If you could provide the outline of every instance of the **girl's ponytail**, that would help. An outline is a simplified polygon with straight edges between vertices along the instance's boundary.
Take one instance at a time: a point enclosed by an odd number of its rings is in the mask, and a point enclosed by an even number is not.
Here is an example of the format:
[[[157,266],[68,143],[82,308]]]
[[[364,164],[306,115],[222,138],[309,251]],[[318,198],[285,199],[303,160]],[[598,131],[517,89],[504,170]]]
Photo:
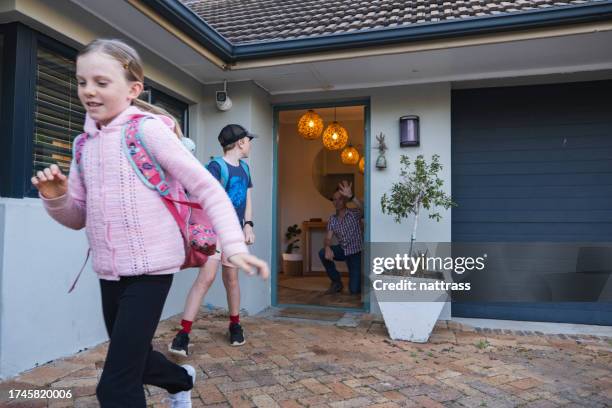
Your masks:
[[[123,67],[128,81],[136,81],[144,83],[144,72],[142,62],[136,50],[121,40],[113,39],[97,39],[88,44],[84,49],[80,51],[77,57],[93,52],[101,52],[117,60]],[[133,99],[132,104],[144,111],[156,114],[164,115],[169,117],[175,122],[174,132],[180,140],[183,136],[178,121],[167,111],[139,99]]]

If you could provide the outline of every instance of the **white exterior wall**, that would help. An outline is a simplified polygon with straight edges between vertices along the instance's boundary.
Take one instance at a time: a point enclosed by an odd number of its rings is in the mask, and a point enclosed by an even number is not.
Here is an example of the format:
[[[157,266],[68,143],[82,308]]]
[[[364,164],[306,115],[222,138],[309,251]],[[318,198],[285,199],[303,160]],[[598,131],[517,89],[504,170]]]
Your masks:
[[[382,131],[386,136],[385,140],[389,149],[386,153],[388,167],[384,170],[376,170],[375,163],[378,152],[373,149],[370,167],[371,175],[371,213],[372,219],[371,242],[409,241],[413,222],[395,223],[392,217],[381,214],[380,201],[383,194],[390,191],[391,185],[399,180],[400,157],[403,153],[413,159],[421,153],[429,160],[434,153],[440,155],[440,161],[443,167],[440,177],[445,181],[444,189],[449,195],[451,191],[451,105],[451,94],[450,83],[423,85],[375,89],[371,97],[371,128],[372,148],[376,145],[375,136]],[[443,219],[439,222],[430,219],[424,214],[420,217],[417,235],[417,239],[422,242],[451,242],[451,216],[450,211],[442,211]],[[420,121],[420,146],[399,148],[399,117],[409,114],[419,115]]]
[[[89,266],[85,269],[74,292],[68,295],[68,289],[84,261],[88,246],[84,231],[75,231],[64,227],[52,220],[45,211],[40,200],[31,198],[21,199],[4,199],[0,200],[0,223],[4,224],[3,233],[2,258],[0,352],[1,376],[5,378],[58,357],[68,355],[107,340],[102,317],[98,280]]]
[[[220,131],[225,125],[233,123],[240,124],[260,137],[253,140],[250,157],[246,160],[249,165],[253,182],[252,199],[254,228],[256,237],[255,243],[250,249],[251,253],[271,263],[272,223],[272,166],[273,144],[272,134],[273,126],[272,109],[268,100],[268,94],[253,83],[248,81],[228,84],[228,93],[234,106],[230,111],[222,112],[217,110],[214,100],[216,90],[221,90],[221,87],[209,86],[204,87],[205,100],[199,109],[203,119],[203,128],[194,136],[197,144],[196,156],[205,164],[213,156],[221,156],[223,152],[217,138]],[[250,314],[256,313],[268,307],[271,301],[270,288],[270,280],[266,281],[240,273],[239,278],[241,293],[241,308]],[[203,303],[219,307],[227,308],[226,294],[219,269],[218,275]]]

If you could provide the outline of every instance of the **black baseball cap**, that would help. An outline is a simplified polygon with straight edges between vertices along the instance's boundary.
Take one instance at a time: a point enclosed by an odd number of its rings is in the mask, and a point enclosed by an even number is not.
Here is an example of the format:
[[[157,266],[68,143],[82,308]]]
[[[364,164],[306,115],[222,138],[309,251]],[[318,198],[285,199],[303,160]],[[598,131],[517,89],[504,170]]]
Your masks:
[[[249,137],[251,139],[258,137],[257,135],[251,133],[241,126],[236,124],[229,124],[224,127],[220,132],[218,138],[221,146],[226,146],[239,140],[245,137]]]

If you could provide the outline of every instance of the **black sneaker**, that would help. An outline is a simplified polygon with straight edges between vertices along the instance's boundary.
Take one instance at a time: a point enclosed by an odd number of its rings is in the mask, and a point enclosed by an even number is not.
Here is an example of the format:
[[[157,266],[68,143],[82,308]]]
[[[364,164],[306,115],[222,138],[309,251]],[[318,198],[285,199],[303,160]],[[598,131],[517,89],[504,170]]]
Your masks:
[[[231,323],[229,327],[230,343],[233,346],[240,346],[245,344],[245,341],[242,326],[238,323]]]
[[[171,345],[169,345],[169,351],[176,354],[181,355],[186,357],[188,354],[189,337],[187,333],[183,332],[179,332],[173,340]]]

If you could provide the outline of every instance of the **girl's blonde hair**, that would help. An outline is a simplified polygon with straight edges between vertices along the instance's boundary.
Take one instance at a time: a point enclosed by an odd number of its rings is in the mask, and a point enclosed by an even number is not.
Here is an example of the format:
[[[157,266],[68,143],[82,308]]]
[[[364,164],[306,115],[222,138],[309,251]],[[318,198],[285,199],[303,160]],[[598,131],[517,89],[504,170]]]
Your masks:
[[[78,54],[77,58],[84,55],[95,52],[101,52],[113,58],[121,64],[124,70],[127,80],[132,82],[136,81],[144,83],[144,71],[141,59],[136,50],[121,40],[113,39],[96,39],[83,48]],[[165,110],[137,98],[132,100],[132,104],[144,111],[156,114],[164,115],[169,117],[175,122],[174,132],[180,140],[183,136],[179,123],[175,117]]]

